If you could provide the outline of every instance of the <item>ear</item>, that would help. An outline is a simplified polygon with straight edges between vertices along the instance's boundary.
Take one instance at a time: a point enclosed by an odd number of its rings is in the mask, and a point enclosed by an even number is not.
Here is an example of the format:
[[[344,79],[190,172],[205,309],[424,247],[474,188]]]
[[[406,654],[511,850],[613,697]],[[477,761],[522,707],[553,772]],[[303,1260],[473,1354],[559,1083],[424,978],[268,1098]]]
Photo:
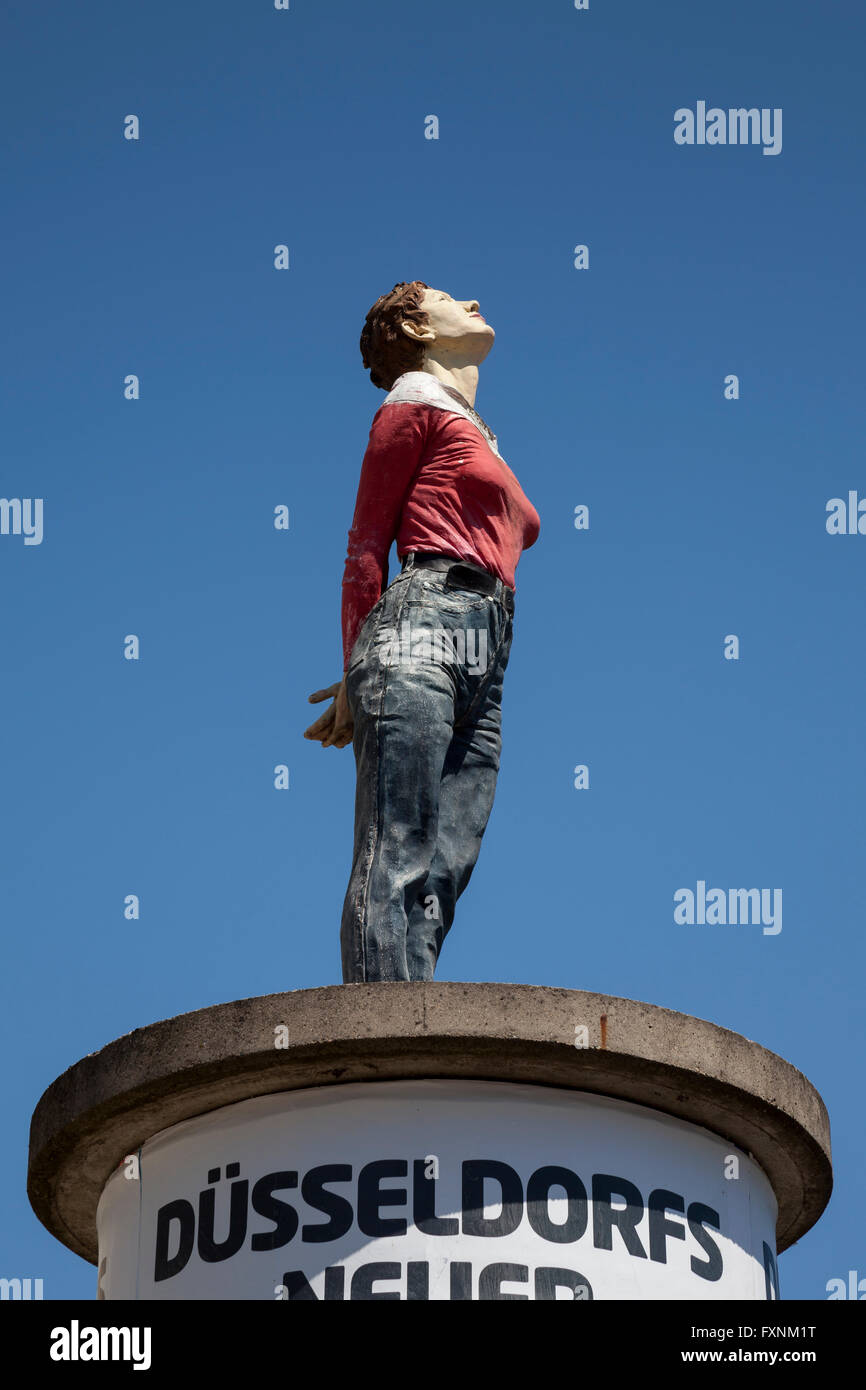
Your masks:
[[[423,342],[435,340],[435,334],[429,326],[425,327],[419,327],[414,323],[408,320],[402,320],[400,323],[401,330],[410,338],[416,341]]]

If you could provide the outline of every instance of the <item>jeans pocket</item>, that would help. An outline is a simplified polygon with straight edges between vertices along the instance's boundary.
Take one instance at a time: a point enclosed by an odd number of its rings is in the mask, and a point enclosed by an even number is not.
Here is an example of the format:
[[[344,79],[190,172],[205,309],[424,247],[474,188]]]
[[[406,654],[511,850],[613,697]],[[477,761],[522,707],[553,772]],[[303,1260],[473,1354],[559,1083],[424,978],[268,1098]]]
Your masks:
[[[346,670],[346,674],[352,671],[365,660],[382,614],[386,596],[383,594],[374,606],[369,611],[361,626],[355,641]]]
[[[447,583],[445,573],[430,574],[422,572],[414,581],[407,600],[410,606],[424,605],[432,609],[436,609],[449,616],[464,614],[477,613],[487,608],[489,600],[487,596],[454,583]]]
[[[388,627],[389,621],[388,614],[393,612],[399,604],[401,591],[408,576],[398,574],[387,587],[365,617],[355,641],[346,670],[347,674],[366,660],[374,643],[378,640],[380,625]]]

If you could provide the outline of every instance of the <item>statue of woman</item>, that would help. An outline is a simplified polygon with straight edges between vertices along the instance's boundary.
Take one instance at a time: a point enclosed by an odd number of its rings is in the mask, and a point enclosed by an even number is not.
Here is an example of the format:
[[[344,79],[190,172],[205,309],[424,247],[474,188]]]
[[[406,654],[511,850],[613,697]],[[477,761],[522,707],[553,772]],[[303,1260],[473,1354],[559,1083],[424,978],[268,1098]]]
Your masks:
[[[496,437],[474,409],[479,370],[496,336],[474,300],[461,301],[420,281],[400,282],[369,309],[359,345],[373,384],[389,393],[374,417],[362,467],[342,586],[343,681],[309,696],[313,704],[334,696],[332,705],[304,734],[338,749],[353,741],[357,772],[353,866],[341,918],[343,982],[430,980],[458,898],[469,883],[492,806],[501,752],[501,697],[512,637],[515,569],[522,551],[537,541],[539,517],[499,452]],[[388,584],[388,554],[394,540],[403,570]]]

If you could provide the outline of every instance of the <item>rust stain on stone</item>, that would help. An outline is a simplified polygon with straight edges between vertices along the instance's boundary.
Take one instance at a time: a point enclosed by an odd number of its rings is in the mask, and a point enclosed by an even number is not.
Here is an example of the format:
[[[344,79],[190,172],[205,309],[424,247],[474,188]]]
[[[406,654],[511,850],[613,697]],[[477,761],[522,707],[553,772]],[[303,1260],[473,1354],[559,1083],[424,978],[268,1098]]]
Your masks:
[[[601,1049],[606,1049],[607,1045],[607,1015],[603,1013],[600,1017]]]

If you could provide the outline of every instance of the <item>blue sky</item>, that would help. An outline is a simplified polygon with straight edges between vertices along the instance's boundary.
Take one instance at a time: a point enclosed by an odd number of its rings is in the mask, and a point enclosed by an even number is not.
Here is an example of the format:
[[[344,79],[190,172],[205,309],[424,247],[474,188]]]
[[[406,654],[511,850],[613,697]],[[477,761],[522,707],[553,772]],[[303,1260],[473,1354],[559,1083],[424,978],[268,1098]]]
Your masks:
[[[498,333],[475,402],[542,519],[541,539],[521,560],[497,799],[476,870],[440,960],[438,978],[549,984],[641,999],[715,1021],[781,1053],[820,1089],[832,1117],[836,1191],[818,1226],[780,1260],[783,1297],[824,1299],[827,1280],[865,1271],[863,1161],[864,535],[828,536],[826,501],[866,487],[863,457],[862,7],[778,0],[648,4],[440,0],[434,9],[393,0],[232,4],[40,6],[9,0],[0,88],[5,206],[2,496],[44,498],[43,543],[0,535],[3,778],[0,901],[7,930],[2,1002],[6,1142],[1,1150],[3,1275],[44,1277],[46,1297],[93,1297],[96,1272],[42,1230],[25,1199],[28,1118],[43,1089],[72,1062],[141,1024],[229,999],[340,981],[339,922],[352,841],[353,754],[304,741],[309,692],[339,679],[341,570],[368,426],[382,398],[359,363],[358,337],[368,306],[398,280],[419,278],[479,305]],[[783,889],[783,930],[675,924],[673,893],[696,884]],[[697,104],[783,109],[783,149],[675,144],[674,110]],[[141,660],[122,659],[127,633],[140,636]],[[123,399],[126,374],[140,376],[141,400]],[[273,530],[273,507],[290,507],[290,530]],[[141,896],[140,921],[123,919],[128,893]],[[273,269],[275,244],[289,245],[290,270]],[[723,659],[725,635],[739,635],[740,660]],[[122,138],[127,114],[140,116],[140,140]],[[290,790],[273,789],[278,763],[290,766]],[[573,789],[575,765],[589,766],[589,790]],[[589,246],[589,270],[574,269],[574,245]],[[590,506],[589,530],[574,530],[576,505]],[[723,398],[727,374],[739,376],[740,399]],[[439,116],[439,140],[423,138],[427,115]]]

